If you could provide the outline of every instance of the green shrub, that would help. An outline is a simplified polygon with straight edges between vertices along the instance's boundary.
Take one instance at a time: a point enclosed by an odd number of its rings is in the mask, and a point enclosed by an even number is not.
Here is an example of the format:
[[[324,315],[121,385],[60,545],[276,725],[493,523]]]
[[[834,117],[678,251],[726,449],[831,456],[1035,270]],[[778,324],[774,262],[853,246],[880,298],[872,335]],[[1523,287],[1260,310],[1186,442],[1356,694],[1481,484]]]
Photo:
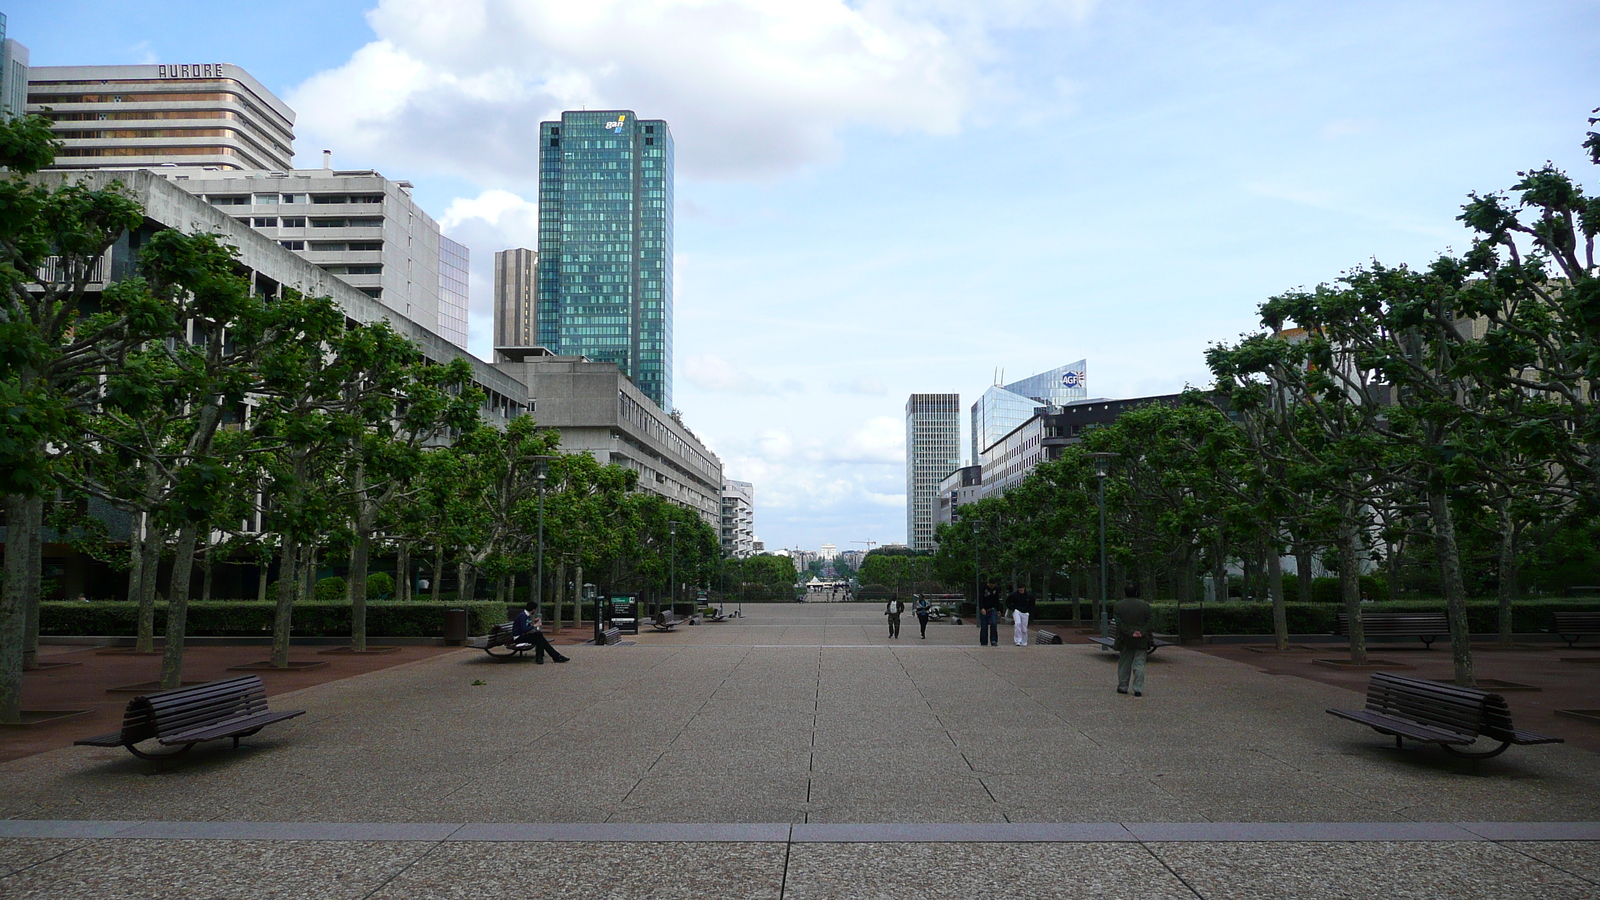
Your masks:
[[[465,608],[469,615],[469,631],[474,634],[485,634],[492,626],[509,620],[508,605],[489,602],[458,604],[372,602],[367,605],[367,634],[382,637],[428,637],[442,634],[444,609]],[[137,603],[125,601],[98,601],[89,603],[51,602],[41,603],[41,633],[52,635],[83,635],[132,636],[136,633]],[[275,603],[232,600],[189,603],[186,632],[193,636],[262,636],[271,634]],[[339,602],[308,601],[294,606],[293,629],[294,636],[345,636],[351,632],[350,604]],[[166,603],[156,603],[156,619],[159,629],[166,616]]]
[[[1273,633],[1272,604],[1232,601],[1203,606],[1203,632],[1209,635],[1267,635]],[[1513,606],[1513,630],[1518,633],[1539,633],[1549,631],[1554,611],[1600,611],[1600,598],[1521,600]],[[1337,614],[1342,611],[1341,605],[1328,603],[1285,603],[1289,634],[1330,634],[1335,631]],[[1475,600],[1468,603],[1469,630],[1477,634],[1491,634],[1497,630],[1497,603],[1491,600]],[[1362,605],[1365,612],[1446,612],[1443,600],[1377,602]],[[1177,605],[1170,603],[1153,604],[1153,628],[1161,633],[1175,633],[1177,629]]]
[[[326,602],[333,602],[346,599],[348,590],[345,578],[338,576],[332,576],[316,582],[314,596],[317,601]]]
[[[369,601],[390,599],[393,595],[395,587],[393,578],[387,574],[382,572],[369,575],[366,584],[366,597]]]

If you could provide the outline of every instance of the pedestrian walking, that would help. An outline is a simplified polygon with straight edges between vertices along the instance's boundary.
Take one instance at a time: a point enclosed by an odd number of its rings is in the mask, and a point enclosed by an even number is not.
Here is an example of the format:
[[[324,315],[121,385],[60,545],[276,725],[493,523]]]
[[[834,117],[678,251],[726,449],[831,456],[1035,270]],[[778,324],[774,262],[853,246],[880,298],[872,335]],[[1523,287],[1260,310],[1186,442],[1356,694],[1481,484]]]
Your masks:
[[[1035,600],[1025,586],[1016,586],[1007,599],[1007,606],[1010,608],[1013,620],[1013,641],[1018,646],[1027,646],[1028,625],[1035,607]]]
[[[921,639],[926,639],[926,629],[931,613],[931,605],[930,601],[917,594],[914,604],[914,611],[919,622]]]
[[[1154,638],[1150,628],[1151,608],[1148,602],[1134,596],[1126,596],[1116,603],[1113,610],[1118,632],[1115,646],[1119,653],[1117,693],[1127,694],[1131,686],[1134,697],[1141,697],[1144,689],[1147,655],[1154,646]]]
[[[1001,605],[1001,592],[991,579],[980,593],[978,605],[978,621],[980,636],[980,645],[998,646],[998,621]]]
[[[885,613],[888,619],[889,637],[895,639],[899,638],[901,615],[904,610],[904,604],[897,597],[887,602]]]

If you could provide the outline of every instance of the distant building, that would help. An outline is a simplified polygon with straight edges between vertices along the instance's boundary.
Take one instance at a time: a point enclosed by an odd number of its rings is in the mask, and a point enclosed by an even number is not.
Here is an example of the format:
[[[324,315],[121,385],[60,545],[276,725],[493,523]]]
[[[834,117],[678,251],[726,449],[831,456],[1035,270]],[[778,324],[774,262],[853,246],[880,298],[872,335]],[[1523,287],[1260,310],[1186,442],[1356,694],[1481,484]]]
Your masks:
[[[838,555],[837,545],[829,543],[823,543],[820,548],[819,557],[825,562],[832,562]]]
[[[913,550],[933,550],[933,515],[939,483],[952,471],[960,466],[959,419],[959,394],[911,394],[906,405],[906,430],[907,542]]]
[[[11,119],[26,113],[29,78],[29,51],[25,46],[13,39],[8,38],[6,32],[6,17],[0,13],[0,117]]]
[[[562,452],[590,452],[601,465],[615,463],[639,472],[639,490],[654,493],[698,513],[707,524],[720,528],[724,479],[721,461],[676,416],[663,412],[613,364],[580,357],[550,355],[545,351],[530,351],[515,360],[498,360],[494,367],[527,385],[526,406],[540,426],[559,430]]]
[[[579,355],[616,365],[656,406],[668,411],[672,407],[674,143],[666,121],[638,119],[630,110],[564,111],[559,121],[541,122],[539,135],[539,229],[537,299],[538,344],[561,355]]]
[[[413,201],[411,182],[390,180],[374,170],[303,169],[286,171],[227,171],[162,166],[153,170],[194,194],[400,314],[462,347],[466,342],[466,296],[467,248],[441,236],[439,224]]]
[[[538,347],[538,328],[536,318],[536,280],[538,269],[538,255],[536,251],[524,248],[514,248],[496,252],[494,260],[494,346],[497,353],[503,349],[512,350]]]
[[[293,155],[294,111],[242,69],[227,63],[142,65],[34,67],[28,70],[27,111],[50,117],[55,133],[64,143],[52,168],[146,168],[171,165],[238,170],[289,171]]]
[[[753,500],[754,490],[753,483],[726,479],[723,481],[721,511],[721,539],[724,556],[736,558],[745,558],[755,554]]]
[[[981,499],[983,495],[982,470],[980,465],[969,465],[956,469],[939,483],[937,505],[934,511],[935,524],[951,524],[954,520],[954,514],[962,505]]]
[[[1081,360],[1010,383],[989,387],[971,407],[971,462],[977,464],[982,452],[1031,417],[1037,406],[1062,406],[1087,400],[1086,360]]]

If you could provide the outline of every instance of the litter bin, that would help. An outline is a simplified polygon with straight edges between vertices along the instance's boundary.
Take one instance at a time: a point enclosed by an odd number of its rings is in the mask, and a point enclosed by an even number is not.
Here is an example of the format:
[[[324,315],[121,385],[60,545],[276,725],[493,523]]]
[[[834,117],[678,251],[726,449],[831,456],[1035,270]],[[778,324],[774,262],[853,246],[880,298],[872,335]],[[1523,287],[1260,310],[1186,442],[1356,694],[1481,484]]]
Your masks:
[[[1179,621],[1179,640],[1180,644],[1200,643],[1203,639],[1203,606],[1196,606],[1188,608],[1180,607],[1178,611]]]
[[[468,638],[468,612],[464,609],[447,609],[444,613],[443,640],[447,644],[463,645]]]

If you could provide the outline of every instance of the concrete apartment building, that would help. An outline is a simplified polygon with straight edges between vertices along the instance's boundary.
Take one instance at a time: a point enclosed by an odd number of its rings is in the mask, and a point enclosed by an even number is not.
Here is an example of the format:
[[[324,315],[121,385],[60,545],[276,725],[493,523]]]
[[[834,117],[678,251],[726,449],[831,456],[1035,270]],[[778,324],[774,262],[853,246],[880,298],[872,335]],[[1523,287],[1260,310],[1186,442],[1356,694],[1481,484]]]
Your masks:
[[[724,479],[721,498],[721,539],[724,555],[736,558],[745,558],[754,554],[755,548],[753,499],[755,486],[749,482]]]
[[[676,416],[665,413],[613,363],[594,361],[582,356],[555,356],[540,348],[496,361],[495,367],[526,386],[526,406],[540,426],[559,430],[564,452],[590,452],[602,465],[616,463],[639,472],[639,488],[697,512],[707,524],[720,529],[723,480],[721,461]]]
[[[136,168],[176,165],[247,170],[288,170],[293,153],[293,111],[240,67],[224,63],[34,67],[28,70],[27,111],[50,117],[55,133],[65,143],[52,168]]]
[[[960,403],[959,394],[910,394],[906,406],[906,442],[907,542],[912,550],[929,551],[934,550],[933,532],[934,522],[933,515],[940,483],[951,472],[960,466]]]
[[[443,237],[436,221],[413,202],[411,182],[391,180],[372,170],[303,169],[282,171],[227,171],[164,167],[156,170],[178,185],[407,318],[462,347],[467,343],[466,248]]]
[[[538,255],[536,251],[524,248],[513,248],[496,252],[494,260],[494,344],[497,355],[502,350],[523,350],[538,346],[538,328],[536,318]]]

